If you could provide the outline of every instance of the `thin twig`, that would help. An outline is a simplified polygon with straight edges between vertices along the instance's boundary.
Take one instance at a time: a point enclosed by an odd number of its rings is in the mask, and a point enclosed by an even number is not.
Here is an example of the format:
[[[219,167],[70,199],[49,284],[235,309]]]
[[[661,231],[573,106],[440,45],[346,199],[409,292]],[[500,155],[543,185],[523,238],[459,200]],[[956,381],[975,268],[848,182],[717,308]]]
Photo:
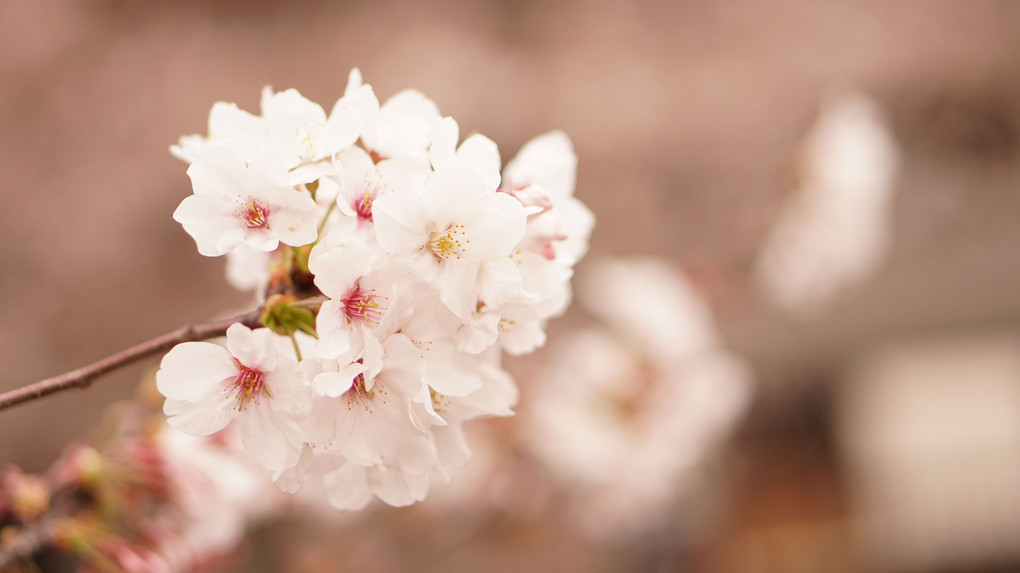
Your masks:
[[[164,335],[131,347],[87,366],[13,390],[0,394],[0,411],[58,392],[74,388],[86,388],[99,376],[140,360],[169,350],[179,343],[191,341],[200,341],[224,335],[229,326],[238,322],[252,328],[258,326],[261,308],[232,318],[199,325],[188,325]]]

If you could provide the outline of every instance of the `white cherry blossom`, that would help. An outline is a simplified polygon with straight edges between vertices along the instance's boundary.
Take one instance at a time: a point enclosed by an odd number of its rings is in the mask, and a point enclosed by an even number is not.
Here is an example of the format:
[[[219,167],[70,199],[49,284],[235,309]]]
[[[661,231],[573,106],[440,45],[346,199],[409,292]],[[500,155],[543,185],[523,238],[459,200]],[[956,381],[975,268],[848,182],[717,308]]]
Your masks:
[[[482,263],[508,257],[523,235],[525,224],[524,210],[519,201],[508,195],[488,189],[473,168],[461,161],[450,161],[435,172],[426,184],[420,196],[390,193],[376,199],[373,206],[376,234],[379,243],[390,253],[403,256],[421,277],[438,288],[443,302],[463,321],[469,320],[480,295],[478,277]]]
[[[207,342],[190,342],[177,345],[163,359],[156,376],[158,389],[168,399],[163,407],[171,425],[185,433],[196,436],[208,435],[221,429],[233,420],[237,420],[243,446],[259,463],[270,469],[278,470],[296,464],[303,440],[297,420],[307,414],[311,404],[298,363],[279,352],[274,336],[268,329],[251,330],[237,322],[227,330],[226,347]]]
[[[286,179],[286,171],[272,154],[266,153],[250,164],[228,147],[217,147],[207,151],[196,160],[188,170],[195,193],[184,199],[172,215],[195,240],[200,253],[206,256],[220,256],[241,245],[246,245],[255,250],[273,251],[281,242],[295,247],[313,242],[317,236],[318,208],[309,195],[290,187]]]

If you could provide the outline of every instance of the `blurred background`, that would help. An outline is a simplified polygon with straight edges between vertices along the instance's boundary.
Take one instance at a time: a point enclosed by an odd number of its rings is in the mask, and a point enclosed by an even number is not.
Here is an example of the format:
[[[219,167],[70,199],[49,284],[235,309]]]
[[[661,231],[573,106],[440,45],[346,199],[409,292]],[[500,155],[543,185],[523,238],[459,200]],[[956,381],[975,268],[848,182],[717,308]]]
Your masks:
[[[676,270],[710,314],[715,343],[747,368],[740,397],[717,397],[709,384],[696,408],[678,406],[672,416],[683,420],[727,399],[735,405],[703,442],[653,503],[656,515],[623,531],[583,526],[587,520],[622,521],[613,513],[577,518],[576,505],[592,506],[535,453],[515,442],[546,371],[568,354],[575,333],[615,325],[584,301],[550,326],[550,345],[530,357],[506,362],[522,387],[522,416],[492,424],[477,422],[475,498],[448,503],[442,495],[410,509],[379,508],[340,519],[297,512],[259,524],[228,566],[236,570],[520,571],[1010,571],[1020,569],[1020,123],[1020,3],[984,0],[913,3],[772,1],[758,2],[560,0],[377,2],[238,2],[115,0],[10,0],[0,3],[0,342],[2,391],[61,373],[166,331],[250,308],[252,299],[229,289],[220,259],[204,259],[169,214],[191,190],[185,166],[166,151],[183,134],[204,133],[211,103],[225,99],[257,114],[261,87],[294,88],[329,109],[356,65],[382,100],[409,86],[425,93],[467,133],[481,131],[498,143],[506,161],[530,138],[556,128],[569,133],[579,157],[577,195],[598,217],[588,259],[578,266],[578,286],[597,262],[649,256]],[[70,392],[0,413],[0,460],[38,473],[99,424],[105,404],[131,396],[152,361],[100,379],[91,390]],[[832,119],[849,116],[852,161],[830,170]],[[775,274],[804,276],[814,287],[776,287]],[[865,207],[851,199],[855,183],[868,188]],[[691,450],[680,433],[675,451]],[[657,313],[653,297],[643,312]]]

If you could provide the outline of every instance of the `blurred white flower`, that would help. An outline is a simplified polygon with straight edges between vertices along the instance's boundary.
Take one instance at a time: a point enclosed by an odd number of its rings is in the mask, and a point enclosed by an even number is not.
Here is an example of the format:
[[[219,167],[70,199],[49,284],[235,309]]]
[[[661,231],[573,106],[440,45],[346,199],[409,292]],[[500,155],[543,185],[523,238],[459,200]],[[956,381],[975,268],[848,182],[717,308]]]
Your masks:
[[[899,158],[898,148],[876,103],[864,95],[848,93],[826,104],[815,126],[805,140],[801,158],[799,186],[789,198],[775,226],[764,242],[757,261],[756,277],[770,297],[785,308],[809,311],[819,308],[842,288],[865,277],[875,269],[886,249],[890,231],[890,200],[893,193]]]
[[[693,484],[695,474],[707,455],[720,445],[747,405],[752,390],[751,375],[744,362],[718,345],[709,311],[679,273],[657,259],[617,260],[602,261],[580,277],[579,294],[584,307],[606,320],[608,328],[588,328],[565,335],[552,351],[552,362],[528,388],[521,424],[527,446],[547,465],[568,495],[571,511],[581,529],[600,538],[638,533],[660,521],[674,502]]]

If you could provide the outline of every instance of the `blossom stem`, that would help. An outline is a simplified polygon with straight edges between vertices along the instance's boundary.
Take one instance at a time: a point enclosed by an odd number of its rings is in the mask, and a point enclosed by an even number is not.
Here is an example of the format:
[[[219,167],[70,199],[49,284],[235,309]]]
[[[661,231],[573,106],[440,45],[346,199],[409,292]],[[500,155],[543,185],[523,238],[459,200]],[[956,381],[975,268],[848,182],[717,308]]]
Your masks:
[[[191,341],[200,341],[224,335],[228,327],[237,322],[253,328],[258,326],[262,308],[254,310],[231,318],[198,325],[188,325],[166,334],[131,347],[84,367],[0,394],[0,411],[59,392],[75,388],[87,388],[94,380],[103,375],[135,362],[169,350],[180,343]]]
[[[303,360],[299,346],[294,333],[292,333],[288,336],[291,340],[295,353],[298,362],[301,362]]]
[[[329,204],[325,213],[318,227],[317,231],[316,244],[321,238],[322,233],[333,210],[336,205],[336,201],[334,201]]]

